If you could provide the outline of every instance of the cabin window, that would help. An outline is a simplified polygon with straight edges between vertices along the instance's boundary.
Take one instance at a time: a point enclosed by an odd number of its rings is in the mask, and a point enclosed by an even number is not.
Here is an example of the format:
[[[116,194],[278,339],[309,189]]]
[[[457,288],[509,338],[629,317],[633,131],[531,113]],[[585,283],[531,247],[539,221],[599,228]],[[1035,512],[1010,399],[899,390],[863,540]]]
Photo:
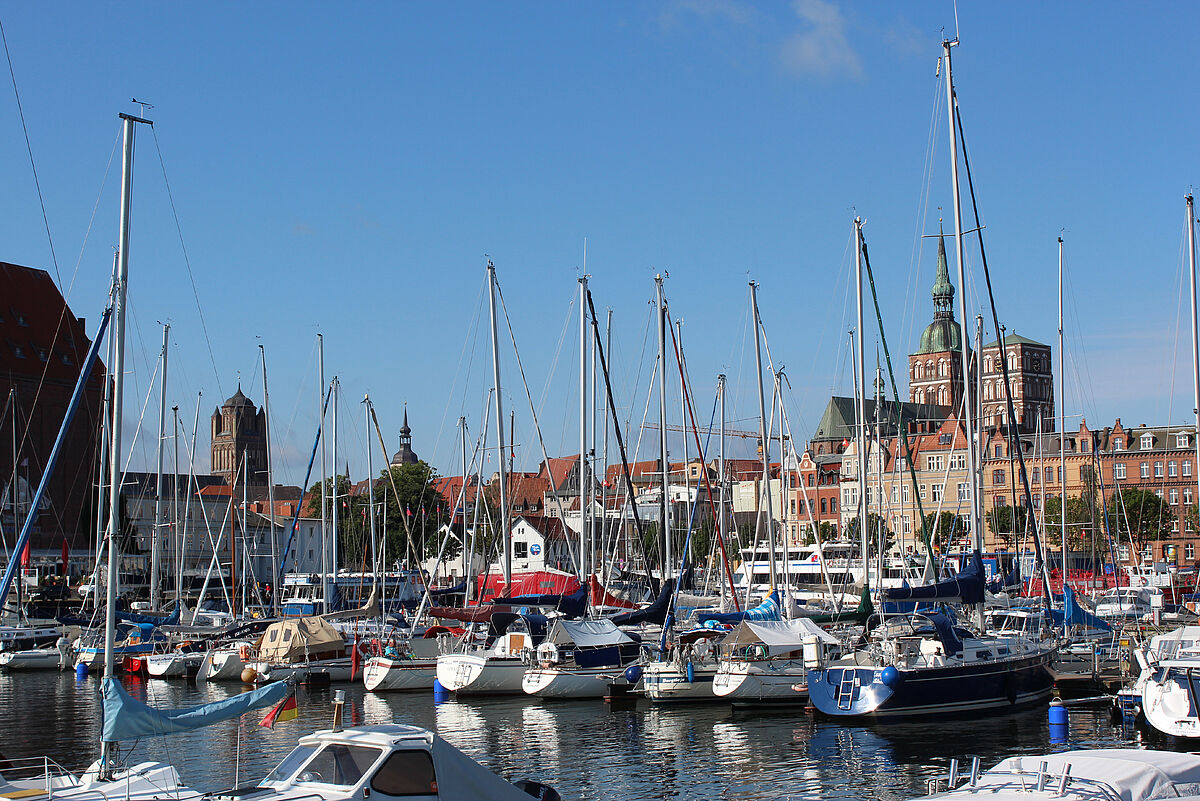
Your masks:
[[[376,773],[371,782],[371,789],[386,796],[437,795],[438,789],[433,762],[428,752],[421,750],[395,752],[386,760]]]
[[[382,753],[379,749],[353,745],[330,744],[317,753],[304,767],[296,779],[301,782],[310,782],[349,787],[356,785],[363,777],[369,768]]]
[[[316,750],[316,746],[310,745],[299,745],[291,751],[277,767],[261,781],[261,785],[266,785],[276,782],[282,782],[288,780],[295,772]]]

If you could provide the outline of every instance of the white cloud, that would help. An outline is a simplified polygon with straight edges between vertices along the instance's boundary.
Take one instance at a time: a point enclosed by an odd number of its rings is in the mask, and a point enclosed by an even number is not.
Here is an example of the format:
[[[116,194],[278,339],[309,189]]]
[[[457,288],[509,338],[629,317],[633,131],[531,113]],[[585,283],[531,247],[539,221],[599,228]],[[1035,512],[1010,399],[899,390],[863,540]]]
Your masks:
[[[793,8],[801,24],[800,29],[784,40],[781,50],[781,58],[785,67],[798,74],[815,74],[825,76],[842,75],[855,78],[863,77],[862,62],[847,38],[847,24],[839,8],[830,0],[794,0]]]

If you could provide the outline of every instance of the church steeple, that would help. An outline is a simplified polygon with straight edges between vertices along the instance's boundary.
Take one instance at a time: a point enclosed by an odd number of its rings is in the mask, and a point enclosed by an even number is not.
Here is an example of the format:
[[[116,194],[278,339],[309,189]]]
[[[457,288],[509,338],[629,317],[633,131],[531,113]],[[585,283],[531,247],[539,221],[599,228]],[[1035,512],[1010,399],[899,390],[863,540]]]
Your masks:
[[[934,306],[934,320],[954,320],[953,305],[955,290],[949,276],[944,235],[940,221],[935,283],[932,288],[932,294]]]
[[[390,463],[394,466],[404,464],[416,463],[418,459],[417,455],[413,452],[411,445],[411,430],[409,426],[407,415],[407,404],[405,404],[404,410],[403,423],[399,433],[399,449],[393,457]]]

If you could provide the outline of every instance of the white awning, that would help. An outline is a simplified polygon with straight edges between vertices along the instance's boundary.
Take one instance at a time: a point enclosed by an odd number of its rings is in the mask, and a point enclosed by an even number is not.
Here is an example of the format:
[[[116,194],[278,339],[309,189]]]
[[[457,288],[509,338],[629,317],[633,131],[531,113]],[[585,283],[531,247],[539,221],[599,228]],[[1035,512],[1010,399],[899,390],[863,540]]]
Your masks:
[[[547,640],[558,645],[574,644],[581,647],[606,646],[633,642],[632,638],[618,628],[611,620],[577,621],[567,621],[559,619],[555,622]]]

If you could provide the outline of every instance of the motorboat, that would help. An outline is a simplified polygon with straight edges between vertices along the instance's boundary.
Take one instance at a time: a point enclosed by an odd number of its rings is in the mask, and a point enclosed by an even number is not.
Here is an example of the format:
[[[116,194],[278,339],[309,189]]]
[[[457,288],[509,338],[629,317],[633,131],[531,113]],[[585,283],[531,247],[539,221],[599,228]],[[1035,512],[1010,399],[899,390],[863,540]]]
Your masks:
[[[1125,586],[1108,590],[1097,597],[1095,604],[1095,615],[1108,622],[1128,622],[1139,621],[1150,617],[1155,608],[1162,609],[1164,604],[1164,594],[1161,588],[1152,586],[1134,587]]]
[[[973,760],[970,770],[960,770],[958,760],[951,760],[948,774],[928,781],[928,795],[922,798],[947,799],[987,799],[991,801],[1030,801],[1034,799],[1056,799],[1062,801],[1144,801],[1169,797],[1197,799],[1200,788],[1200,755],[1128,748],[1114,749],[1076,750],[1038,756],[1016,756],[1005,759],[989,770],[980,772],[978,759]]]
[[[64,669],[72,663],[73,650],[69,641],[64,638],[60,637],[55,648],[32,648],[0,651],[0,669],[12,671],[19,670],[39,670]]]
[[[718,700],[713,691],[713,681],[719,665],[713,643],[725,635],[724,631],[705,628],[697,628],[679,634],[666,652],[654,651],[655,658],[641,665],[641,679],[644,696],[655,703],[674,702],[698,702]]]
[[[265,630],[257,647],[245,665],[245,671],[254,671],[254,682],[264,682],[285,679],[309,680],[318,677],[331,681],[352,681],[357,661],[353,652],[361,643],[347,643],[342,633],[323,617],[289,618],[273,623]]]
[[[548,801],[559,801],[559,795],[550,787],[527,780],[509,783],[458,750],[443,738],[427,730],[411,726],[389,724],[317,731],[300,739],[298,745],[255,788],[237,788],[208,796],[216,801],[243,801],[247,799],[347,801],[367,798],[376,793],[382,798],[406,797],[428,801],[529,801],[530,797]]]
[[[842,650],[842,644],[837,638],[806,617],[787,621],[743,621],[723,638],[718,645],[718,667],[712,685],[714,695],[737,704],[766,702],[808,702],[807,677],[809,671],[820,667]]]
[[[554,622],[544,641],[537,646],[530,667],[525,671],[521,684],[525,693],[544,698],[599,698],[609,694],[609,685],[630,683],[624,676],[624,669],[635,662],[639,655],[640,643],[608,619],[577,621],[570,621],[559,618]]]

